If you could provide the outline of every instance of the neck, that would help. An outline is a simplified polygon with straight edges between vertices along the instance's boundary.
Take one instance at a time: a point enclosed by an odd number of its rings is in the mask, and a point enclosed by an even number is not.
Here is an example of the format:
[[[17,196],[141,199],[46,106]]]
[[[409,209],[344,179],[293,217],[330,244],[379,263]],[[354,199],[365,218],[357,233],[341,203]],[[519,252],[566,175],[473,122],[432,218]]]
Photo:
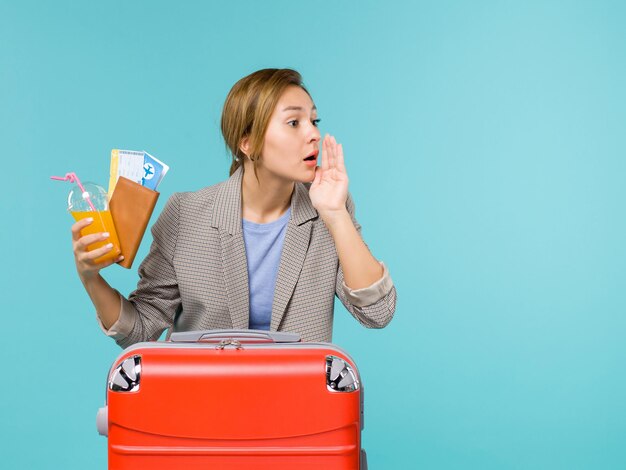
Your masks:
[[[258,176],[258,181],[255,174],[252,162],[246,161],[244,164],[244,172],[242,180],[242,217],[246,220],[257,223],[268,223],[277,219],[286,212],[290,205],[292,195],[294,188],[294,182],[277,178],[273,178],[268,175],[260,168],[257,170]]]

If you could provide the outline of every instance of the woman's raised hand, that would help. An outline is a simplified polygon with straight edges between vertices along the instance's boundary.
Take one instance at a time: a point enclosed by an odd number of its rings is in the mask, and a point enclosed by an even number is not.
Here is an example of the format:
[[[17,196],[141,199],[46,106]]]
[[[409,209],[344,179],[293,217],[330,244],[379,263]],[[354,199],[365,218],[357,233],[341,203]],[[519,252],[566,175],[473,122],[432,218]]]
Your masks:
[[[116,259],[112,259],[96,264],[94,260],[106,254],[112,250],[113,246],[111,243],[91,251],[87,251],[87,247],[91,244],[105,240],[109,237],[109,233],[99,233],[86,235],[81,237],[80,231],[92,223],[92,219],[86,218],[80,220],[72,225],[72,243],[76,266],[80,278],[84,281],[88,280],[97,274],[102,269],[109,266],[114,263],[123,260],[123,255]]]
[[[323,219],[345,211],[348,191],[348,178],[344,163],[344,159],[342,145],[337,143],[334,137],[327,134],[324,138],[322,144],[322,166],[316,169],[315,177],[310,188],[309,194],[313,205]]]

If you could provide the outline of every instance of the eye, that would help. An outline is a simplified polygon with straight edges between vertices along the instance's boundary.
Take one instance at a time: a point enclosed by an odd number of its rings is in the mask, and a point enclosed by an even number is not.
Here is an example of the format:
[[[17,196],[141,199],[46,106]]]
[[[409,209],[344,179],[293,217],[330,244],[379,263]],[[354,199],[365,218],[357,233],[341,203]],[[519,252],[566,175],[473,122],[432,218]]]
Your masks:
[[[293,128],[298,127],[299,123],[299,121],[298,119],[294,119],[287,122],[288,125]],[[318,127],[319,123],[322,120],[320,119],[315,119],[310,121],[316,127]]]

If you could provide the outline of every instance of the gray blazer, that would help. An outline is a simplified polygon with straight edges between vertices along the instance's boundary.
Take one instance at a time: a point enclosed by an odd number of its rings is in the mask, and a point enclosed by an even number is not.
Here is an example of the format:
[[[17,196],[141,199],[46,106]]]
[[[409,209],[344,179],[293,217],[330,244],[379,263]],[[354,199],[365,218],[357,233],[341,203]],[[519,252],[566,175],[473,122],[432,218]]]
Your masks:
[[[228,180],[195,192],[173,193],[152,229],[153,241],[149,253],[139,268],[140,279],[136,290],[126,299],[121,294],[121,308],[119,320],[107,330],[100,324],[103,331],[123,347],[142,341],[157,339],[165,329],[173,326],[174,331],[210,329],[247,329],[249,325],[249,291],[246,256],[241,219],[241,184],[243,171],[240,167]],[[331,341],[335,293],[354,317],[367,328],[382,328],[390,322],[395,311],[396,291],[385,264],[383,277],[370,287],[352,291],[345,284],[332,237],[312,204],[308,194],[309,184],[296,183],[291,202],[291,214],[286,233],[275,288],[270,330],[298,332],[303,341]],[[348,196],[347,208],[357,229],[361,228],[354,218],[354,204]]]

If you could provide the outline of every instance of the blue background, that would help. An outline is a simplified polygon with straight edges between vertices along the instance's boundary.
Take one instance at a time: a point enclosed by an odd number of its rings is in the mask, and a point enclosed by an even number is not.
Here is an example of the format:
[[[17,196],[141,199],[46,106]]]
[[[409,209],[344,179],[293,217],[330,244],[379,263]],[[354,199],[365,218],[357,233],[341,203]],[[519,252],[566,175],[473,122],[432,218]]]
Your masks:
[[[110,149],[146,150],[173,167],[161,185],[157,215],[172,192],[196,189],[226,179],[229,163],[219,131],[220,111],[229,88],[240,78],[262,67],[293,67],[302,73],[319,109],[322,131],[334,134],[343,144],[358,218],[374,255],[388,264],[399,293],[396,317],[385,330],[364,330],[338,305],[334,340],[353,354],[365,379],[367,391],[364,442],[372,468],[483,469],[626,469],[626,395],[625,240],[626,9],[621,1],[459,2],[160,2],[156,1],[44,2],[0,0],[0,148],[3,170],[1,223],[3,315],[0,450],[3,468],[106,468],[106,439],[95,432],[95,412],[104,402],[106,372],[120,349],[99,331],[90,302],[75,274],[65,202],[70,185],[47,179],[74,170],[82,179],[107,183]],[[104,275],[112,284],[127,295],[137,282],[136,266],[130,272],[114,265]],[[145,237],[138,260],[146,254],[151,238]]]

